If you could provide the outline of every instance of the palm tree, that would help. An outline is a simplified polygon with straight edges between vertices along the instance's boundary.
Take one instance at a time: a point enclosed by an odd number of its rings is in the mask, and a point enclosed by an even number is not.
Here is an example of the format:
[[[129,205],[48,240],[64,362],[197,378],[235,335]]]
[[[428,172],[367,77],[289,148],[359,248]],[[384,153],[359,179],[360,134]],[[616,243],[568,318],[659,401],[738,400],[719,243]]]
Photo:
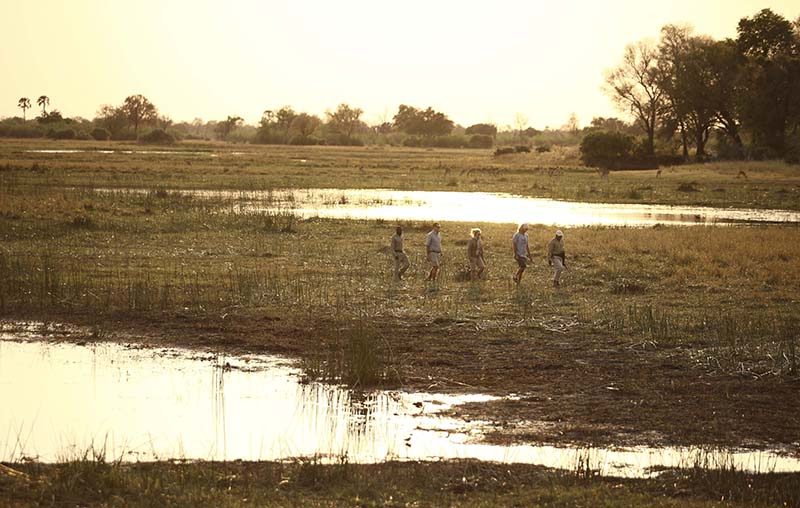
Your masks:
[[[23,111],[23,121],[27,120],[25,114],[27,109],[31,108],[31,104],[30,100],[26,97],[23,97],[19,99],[18,103],[18,107],[22,109]]]
[[[42,114],[44,117],[47,113],[46,112],[46,106],[50,104],[50,100],[47,96],[43,95],[37,99],[37,103],[41,108],[42,106]]]

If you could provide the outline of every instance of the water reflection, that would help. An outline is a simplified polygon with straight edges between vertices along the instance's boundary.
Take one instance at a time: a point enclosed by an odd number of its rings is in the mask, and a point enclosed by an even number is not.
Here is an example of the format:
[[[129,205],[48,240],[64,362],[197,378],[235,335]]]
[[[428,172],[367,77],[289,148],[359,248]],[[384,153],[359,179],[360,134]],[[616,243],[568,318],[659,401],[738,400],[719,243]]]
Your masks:
[[[0,331],[0,441],[0,460],[16,460],[27,457],[49,462],[79,456],[90,447],[105,448],[108,459],[146,460],[174,458],[268,460],[313,455],[335,461],[344,455],[351,462],[375,462],[391,459],[475,458],[494,461],[531,463],[572,470],[581,462],[609,475],[646,476],[659,466],[692,466],[699,463],[753,470],[800,471],[800,460],[771,452],[710,452],[694,449],[582,449],[545,446],[497,446],[480,443],[482,424],[441,417],[437,414],[455,404],[492,399],[482,395],[457,396],[394,392],[355,394],[341,387],[299,383],[300,373],[281,358],[266,356],[212,356],[180,350],[144,349],[111,344],[80,345],[39,341],[15,341],[20,336]]]
[[[381,189],[280,189],[265,191],[181,190],[174,191],[200,198],[221,198],[233,201],[232,211],[237,212],[271,212],[289,210],[304,218],[315,217],[342,219],[364,219],[514,223],[527,222],[537,224],[565,226],[651,226],[659,223],[678,225],[705,225],[767,222],[800,223],[800,212],[784,210],[734,209],[657,205],[588,203],[524,197],[501,193],[425,191],[404,191]],[[127,189],[126,192],[147,192],[142,189]],[[120,192],[110,189],[97,189],[101,192]]]

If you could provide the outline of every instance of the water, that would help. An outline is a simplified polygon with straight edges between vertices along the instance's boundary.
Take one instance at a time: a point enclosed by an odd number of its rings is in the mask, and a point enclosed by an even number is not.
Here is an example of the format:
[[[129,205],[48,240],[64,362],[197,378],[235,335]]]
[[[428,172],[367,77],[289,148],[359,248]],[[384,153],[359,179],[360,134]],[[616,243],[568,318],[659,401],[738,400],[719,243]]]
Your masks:
[[[427,191],[404,191],[381,189],[283,189],[264,191],[180,190],[176,192],[197,197],[235,200],[234,212],[270,212],[290,210],[304,218],[315,217],[343,219],[363,219],[480,222],[518,224],[524,222],[562,227],[595,225],[606,226],[652,226],[656,224],[689,225],[705,225],[767,222],[800,223],[800,212],[783,210],[733,209],[658,205],[589,203],[525,197],[502,193]],[[147,192],[141,189],[126,189],[130,192]],[[112,189],[98,189],[107,192]]]
[[[687,448],[588,449],[527,445],[503,446],[484,444],[479,440],[489,424],[443,417],[440,413],[456,404],[493,399],[484,395],[450,395],[380,391],[361,396],[341,387],[312,383],[302,384],[300,371],[282,358],[270,356],[222,356],[177,349],[146,349],[107,343],[81,345],[43,341],[37,332],[0,332],[0,440],[0,462],[30,458],[46,462],[81,457],[89,448],[104,449],[107,459],[138,460],[172,459],[269,460],[315,456],[333,463],[345,456],[349,462],[372,463],[391,459],[408,460],[471,458],[500,462],[522,462],[572,470],[587,458],[591,467],[606,475],[641,477],[652,475],[661,467],[690,467],[699,462],[711,467],[731,466],[752,471],[800,471],[800,460],[775,452],[715,451]]]
[[[175,150],[98,150],[76,149],[32,149],[30,150],[25,150],[25,153],[56,154],[70,154],[85,153],[108,154],[124,154],[128,155],[132,154],[159,155],[206,155],[210,157],[217,157],[221,154],[207,151]],[[244,154],[246,152],[227,152],[227,154],[236,156]]]

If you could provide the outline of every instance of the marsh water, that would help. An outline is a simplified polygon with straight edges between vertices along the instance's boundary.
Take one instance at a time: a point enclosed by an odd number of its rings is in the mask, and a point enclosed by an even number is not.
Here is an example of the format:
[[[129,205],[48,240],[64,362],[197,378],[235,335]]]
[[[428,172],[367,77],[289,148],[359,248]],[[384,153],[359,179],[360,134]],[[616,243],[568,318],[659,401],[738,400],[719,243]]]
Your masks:
[[[529,463],[574,470],[581,462],[606,475],[640,477],[656,474],[661,467],[730,466],[753,471],[800,471],[800,460],[772,451],[709,450],[689,448],[585,449],[579,448],[523,445],[503,446],[482,443],[480,439],[491,423],[461,421],[441,414],[456,404],[491,400],[486,395],[451,395],[386,391],[356,393],[344,387],[302,382],[302,372],[283,358],[271,356],[227,356],[180,349],[153,349],[109,343],[79,344],[46,340],[32,326],[28,332],[0,332],[0,462],[27,459],[54,461],[82,457],[87,450],[103,451],[107,460],[205,459],[210,460],[275,460],[300,457],[316,457],[322,461],[376,462],[386,460],[473,458],[492,461]]]
[[[304,218],[314,217],[344,219],[361,219],[480,222],[517,224],[522,222],[560,226],[652,226],[657,224],[690,225],[743,224],[776,222],[781,223],[800,223],[800,212],[787,210],[738,209],[634,204],[617,204],[574,202],[518,196],[504,193],[427,191],[405,191],[385,189],[279,189],[266,191],[192,190],[170,191],[201,198],[230,200],[233,212],[267,212],[290,211]],[[128,189],[120,191],[109,189],[97,189],[102,192],[148,192],[143,189]]]

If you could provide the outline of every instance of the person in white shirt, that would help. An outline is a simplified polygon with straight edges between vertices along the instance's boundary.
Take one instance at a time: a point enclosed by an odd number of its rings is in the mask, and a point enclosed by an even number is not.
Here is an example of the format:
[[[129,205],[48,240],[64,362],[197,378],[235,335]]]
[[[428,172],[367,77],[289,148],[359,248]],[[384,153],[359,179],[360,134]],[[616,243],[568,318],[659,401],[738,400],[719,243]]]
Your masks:
[[[432,230],[427,234],[425,242],[427,259],[431,267],[429,274],[426,280],[435,281],[437,278],[441,261],[442,252],[440,230],[440,223],[434,223]]]
[[[560,229],[555,232],[555,237],[548,242],[547,247],[547,255],[549,264],[553,267],[554,273],[553,280],[553,284],[556,288],[560,286],[560,279],[562,272],[566,269],[565,256],[565,251],[563,237],[563,233]]]
[[[519,268],[512,278],[517,285],[521,282],[521,278],[531,258],[528,241],[528,237],[527,232],[530,226],[526,223],[524,223],[519,226],[518,232],[513,235],[512,242],[512,249]]]

